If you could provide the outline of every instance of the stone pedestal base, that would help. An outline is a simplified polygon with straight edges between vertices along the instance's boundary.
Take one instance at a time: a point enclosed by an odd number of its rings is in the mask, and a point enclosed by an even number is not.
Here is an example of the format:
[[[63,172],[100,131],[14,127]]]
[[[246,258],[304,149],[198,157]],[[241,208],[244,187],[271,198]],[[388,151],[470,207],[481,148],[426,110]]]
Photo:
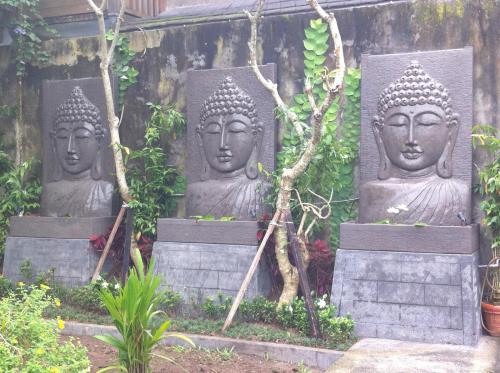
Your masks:
[[[480,319],[479,296],[478,253],[464,254],[415,253],[392,251],[353,250],[339,249],[337,253],[332,290],[332,302],[343,316],[349,312],[356,323],[356,334],[361,337],[372,337],[440,343],[475,345],[481,332]]]
[[[32,276],[54,270],[54,280],[60,284],[72,287],[88,284],[96,267],[100,256],[91,248],[89,237],[93,234],[100,235],[107,231],[114,221],[114,217],[98,218],[61,218],[39,217],[16,217],[11,219],[10,226],[10,235],[7,239],[3,270],[4,276],[15,282],[27,280],[20,271],[20,267],[28,261],[31,262]],[[109,267],[110,263],[106,262],[104,268],[104,273]]]
[[[157,272],[163,279],[162,286],[171,286],[173,290],[181,293],[185,302],[190,303],[201,303],[208,297],[216,297],[218,291],[225,295],[234,297],[237,293],[258,249],[256,245],[215,244],[207,243],[155,242],[152,254],[156,261]],[[246,293],[246,297],[251,298],[261,295],[267,296],[271,287],[269,272],[262,260]]]

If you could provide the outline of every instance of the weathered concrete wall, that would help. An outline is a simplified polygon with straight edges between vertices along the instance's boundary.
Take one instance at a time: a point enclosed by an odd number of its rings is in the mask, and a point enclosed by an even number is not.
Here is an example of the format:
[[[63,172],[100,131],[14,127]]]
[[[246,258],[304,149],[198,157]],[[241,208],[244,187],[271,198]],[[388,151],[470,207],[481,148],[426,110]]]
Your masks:
[[[493,0],[452,0],[447,2],[439,1],[397,2],[390,4],[340,9],[336,13],[343,39],[348,66],[359,66],[361,55],[365,53],[377,54],[474,46],[474,123],[500,125],[499,101],[500,87],[500,2]],[[132,46],[138,53],[134,64],[140,72],[139,83],[129,89],[121,131],[124,143],[132,147],[141,146],[144,124],[149,115],[145,102],[174,103],[180,111],[186,112],[186,94],[185,83],[187,70],[245,66],[248,60],[249,22],[241,16],[222,19],[199,18],[196,23],[185,19],[144,22],[142,31],[130,26],[127,31]],[[51,56],[49,67],[29,69],[29,77],[23,87],[23,119],[24,157],[35,157],[41,159],[41,115],[40,88],[43,79],[65,79],[98,76],[99,68],[96,56],[97,43],[95,38],[49,40],[45,45]],[[265,16],[261,29],[262,40],[260,46],[262,63],[275,62],[278,67],[278,80],[281,93],[287,101],[302,88],[302,49],[303,31],[312,17],[312,13]],[[0,105],[15,105],[15,67],[9,63],[10,49],[3,46],[0,50]],[[185,155],[185,138],[179,138],[170,148],[170,162],[183,166]],[[9,150],[13,151],[14,138],[12,121],[0,119],[0,131]],[[480,154],[474,154],[477,162],[482,158]],[[478,220],[477,207],[474,219]]]

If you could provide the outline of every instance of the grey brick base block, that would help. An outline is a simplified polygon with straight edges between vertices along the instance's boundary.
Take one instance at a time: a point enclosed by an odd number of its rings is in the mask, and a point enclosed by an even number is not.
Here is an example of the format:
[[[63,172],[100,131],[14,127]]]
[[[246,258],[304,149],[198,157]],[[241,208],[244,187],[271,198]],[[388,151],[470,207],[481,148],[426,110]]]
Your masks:
[[[55,281],[66,286],[81,286],[89,283],[94,270],[100,257],[92,250],[88,239],[35,238],[31,237],[7,237],[3,271],[4,276],[16,282],[26,280],[20,271],[21,265],[27,261],[31,262],[33,275],[54,269],[54,273]]]
[[[478,270],[478,253],[468,254],[445,254],[352,250],[338,249],[337,254],[332,289],[332,302],[342,315],[350,313],[356,323],[356,334],[361,337],[373,337],[428,342],[473,345],[477,343],[480,333],[479,283]]]
[[[157,273],[163,278],[162,285],[171,286],[173,290],[180,292],[187,303],[201,303],[207,296],[214,297],[218,292],[234,297],[237,293],[250,266],[257,250],[257,246],[245,245],[213,244],[199,243],[155,242],[152,255],[156,259]],[[261,295],[266,296],[269,292],[271,286],[269,272],[262,259],[245,296],[251,298]]]

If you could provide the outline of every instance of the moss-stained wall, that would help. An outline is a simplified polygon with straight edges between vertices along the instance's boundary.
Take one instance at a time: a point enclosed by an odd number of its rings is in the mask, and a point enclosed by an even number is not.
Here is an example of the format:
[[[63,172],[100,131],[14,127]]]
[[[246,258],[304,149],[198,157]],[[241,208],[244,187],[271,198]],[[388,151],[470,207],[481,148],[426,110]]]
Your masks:
[[[474,85],[475,123],[500,125],[499,102],[500,84],[500,2],[493,0],[473,1],[469,0],[434,1],[426,0],[337,10],[336,14],[343,37],[348,66],[358,66],[363,53],[377,54],[455,48],[471,45],[474,49]],[[174,103],[181,112],[186,110],[185,84],[186,70],[246,66],[248,59],[249,22],[241,16],[222,20],[201,19],[196,23],[180,20],[145,22],[142,29],[129,27],[127,31],[132,46],[138,53],[134,64],[140,73],[139,83],[129,89],[121,131],[124,143],[132,147],[141,146],[144,123],[149,115],[145,102]],[[29,76],[23,87],[23,123],[24,157],[41,157],[41,116],[40,87],[43,79],[67,79],[100,75],[96,56],[97,44],[95,38],[49,40],[45,45],[51,56],[50,66],[42,68],[29,68]],[[262,63],[275,62],[278,66],[279,87],[284,98],[288,99],[302,88],[302,47],[303,30],[312,17],[312,13],[265,16],[261,29],[262,40],[260,46]],[[15,67],[9,63],[10,49],[4,46],[0,51],[0,105],[15,105]],[[0,119],[0,130],[8,149],[12,151],[14,141],[12,121]],[[171,147],[170,162],[182,165],[184,157],[184,139],[180,138]]]

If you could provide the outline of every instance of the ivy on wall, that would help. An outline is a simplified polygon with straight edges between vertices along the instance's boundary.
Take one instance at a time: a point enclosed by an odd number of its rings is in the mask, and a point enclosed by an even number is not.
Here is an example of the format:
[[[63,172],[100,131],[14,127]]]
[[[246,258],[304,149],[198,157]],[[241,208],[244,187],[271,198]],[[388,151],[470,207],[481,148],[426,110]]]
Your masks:
[[[18,77],[24,77],[26,74],[26,68],[28,64],[44,65],[48,60],[48,54],[43,48],[40,36],[43,31],[50,36],[55,34],[54,30],[49,27],[39,12],[39,6],[40,0],[0,0],[0,27],[7,27],[12,37],[16,67],[16,73]]]
[[[334,248],[338,247],[340,223],[355,218],[357,213],[354,181],[353,183],[354,168],[358,153],[360,114],[360,83],[361,75],[359,69],[348,69],[344,82],[343,96],[334,101],[324,117],[324,132],[313,161],[305,172],[297,181],[295,186],[303,202],[314,203],[321,203],[310,191],[327,198],[332,194],[332,214],[327,222],[318,222],[315,227],[317,233],[326,228],[329,238],[330,246]],[[328,57],[330,36],[325,22],[319,19],[310,21],[310,27],[305,29],[304,50],[304,75],[312,84],[316,102],[322,101],[326,94],[326,89],[323,85],[322,75],[335,73],[324,68],[323,64]],[[282,144],[282,150],[277,154],[278,170],[293,164],[303,150],[304,142],[300,140],[292,125],[287,123],[285,129]],[[305,94],[299,94],[294,97],[295,104],[292,109],[298,116],[303,125],[305,136],[309,135],[309,129],[305,124],[311,113],[311,108]],[[296,199],[293,210],[298,211],[299,207]],[[276,183],[275,191],[280,186]],[[277,113],[281,120],[285,119]]]

